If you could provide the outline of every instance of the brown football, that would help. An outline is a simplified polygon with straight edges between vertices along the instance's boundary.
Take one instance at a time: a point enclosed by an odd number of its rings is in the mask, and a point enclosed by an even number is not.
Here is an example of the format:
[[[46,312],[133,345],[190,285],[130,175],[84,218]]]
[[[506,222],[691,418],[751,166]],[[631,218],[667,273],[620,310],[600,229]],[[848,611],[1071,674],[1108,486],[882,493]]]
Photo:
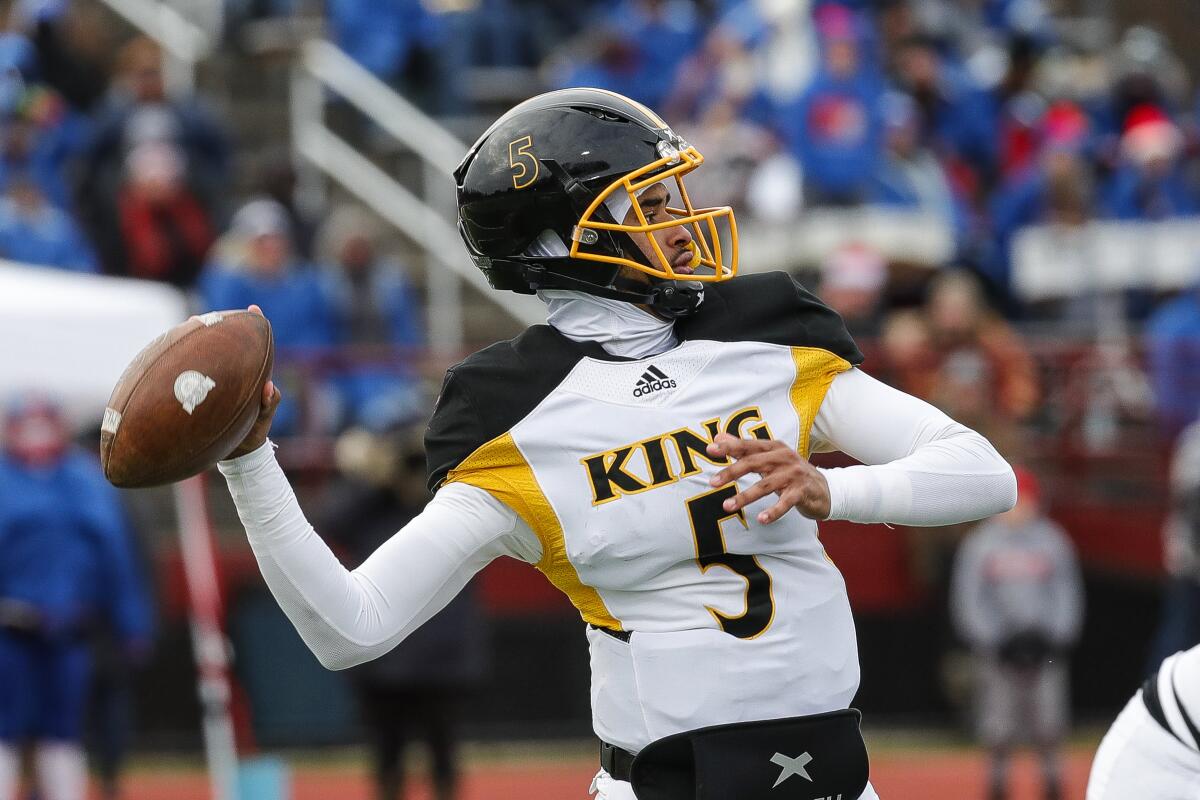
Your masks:
[[[271,326],[263,316],[245,310],[210,312],[190,319],[155,339],[135,357],[117,382],[105,411],[101,428],[101,457],[104,475],[114,486],[130,488],[155,486],[178,481],[204,471],[231,452],[246,437],[258,414],[263,386],[271,375],[274,351]]]

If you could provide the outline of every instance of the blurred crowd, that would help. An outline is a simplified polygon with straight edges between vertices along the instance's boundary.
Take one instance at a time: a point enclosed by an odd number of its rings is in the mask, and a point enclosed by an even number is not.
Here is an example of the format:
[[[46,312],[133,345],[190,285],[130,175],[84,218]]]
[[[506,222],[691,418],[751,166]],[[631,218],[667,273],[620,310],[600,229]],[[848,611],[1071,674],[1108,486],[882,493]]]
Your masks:
[[[1132,376],[1112,353],[1098,411],[1088,435],[1096,447],[1110,446],[1104,417],[1143,416],[1155,402],[1164,432],[1173,437],[1200,409],[1200,296],[1192,289],[1200,264],[1187,243],[1174,248],[1186,276],[1166,285],[1144,277],[1160,271],[1159,254],[1137,247],[1131,227],[1122,229],[1131,263],[1110,289],[1098,289],[1090,272],[1064,277],[1072,239],[1032,268],[1068,286],[1051,297],[1020,291],[1014,271],[1021,232],[1045,225],[1064,235],[1101,223],[1156,224],[1195,217],[1200,209],[1200,130],[1191,80],[1163,36],[1146,26],[1116,32],[1110,41],[1086,26],[1070,26],[1046,0],[630,0],[562,4],[520,0],[342,2],[328,4],[330,36],[371,71],[422,100],[435,113],[466,114],[483,102],[475,79],[494,67],[532,70],[545,89],[588,84],[630,95],[657,109],[707,156],[692,193],[708,205],[729,204],[754,223],[743,238],[795,224],[816,210],[900,212],[938,221],[951,243],[937,263],[916,264],[851,237],[825,253],[804,275],[849,321],[856,334],[881,335],[884,351],[900,356],[890,367],[913,380],[907,388],[923,396],[980,402],[968,415],[1029,419],[1041,399],[1033,365],[1021,338],[1004,320],[1087,338],[1128,342],[1130,333],[1145,325],[1150,381]],[[944,281],[938,274],[952,270],[966,278]]]
[[[1196,107],[1185,73],[1162,36],[1147,28],[1131,28],[1115,46],[1071,34],[1052,14],[1046,0],[631,0],[561,4],[514,0],[363,3],[347,0],[328,4],[332,38],[371,71],[402,86],[416,79],[438,94],[433,109],[464,109],[475,99],[468,82],[480,67],[537,67],[547,88],[587,84],[627,94],[659,110],[731,180],[706,182],[714,204],[729,203],[753,215],[788,220],[804,207],[873,205],[926,210],[944,219],[955,233],[955,260],[982,276],[992,297],[1008,304],[1012,237],[1020,227],[1047,220],[1078,225],[1089,219],[1152,220],[1191,215],[1198,209]]]
[[[286,365],[289,355],[303,361],[303,373],[320,375],[301,390],[285,365],[280,377],[290,398],[281,415],[282,433],[300,433],[302,428],[329,433],[355,424],[379,430],[407,422],[420,411],[412,375],[397,359],[346,358],[344,354],[413,348],[422,343],[424,326],[415,294],[402,266],[384,250],[379,220],[353,207],[327,208],[320,226],[299,211],[293,199],[294,175],[286,158],[273,152],[255,158],[248,193],[238,200],[235,162],[242,157],[228,123],[196,95],[167,92],[163,51],[149,39],[136,35],[121,42],[110,59],[95,50],[70,3],[17,3],[11,10],[7,32],[0,34],[0,257],[30,264],[168,283],[190,292],[196,310],[262,305],[272,319],[276,342]]]
[[[1043,395],[1035,365],[1018,331],[1029,325],[1102,340],[1119,339],[1126,350],[1110,358],[1104,413],[1115,419],[1154,411],[1171,437],[1197,416],[1200,393],[1200,293],[1183,287],[1130,283],[1102,293],[1082,284],[1048,301],[1024,296],[1013,284],[1014,244],[1030,225],[1082,230],[1095,221],[1150,223],[1193,217],[1200,208],[1200,127],[1188,77],[1163,37],[1147,27],[1125,30],[1112,48],[1077,34],[1041,0],[633,0],[561,4],[519,0],[331,0],[322,10],[330,37],[361,63],[439,116],[487,118],[496,108],[544,88],[589,84],[625,93],[658,109],[707,156],[691,193],[707,204],[733,204],[747,221],[747,247],[820,212],[880,211],[913,214],[944,229],[948,246],[935,263],[917,263],[850,235],[823,250],[815,263],[786,262],[846,317],[854,333],[879,340],[876,367],[922,397],[945,398],[967,417],[1028,421]],[[284,155],[240,151],[230,123],[193,92],[167,92],[162,51],[147,38],[130,37],[108,51],[80,41],[75,6],[64,2],[18,2],[0,39],[0,257],[66,269],[164,281],[191,291],[202,309],[260,303],[272,318],[281,352],[302,354],[323,378],[281,412],[281,430],[334,432],[356,423],[382,429],[419,413],[412,377],[394,368],[338,365],[337,348],[414,347],[422,343],[422,309],[376,218],[352,208],[321,209],[321,224],[294,201],[295,177]],[[313,11],[311,2],[277,0],[227,4],[230,36],[249,19]],[[1127,371],[1129,333],[1144,325],[1148,372]],[[520,88],[485,76],[523,69],[533,84]],[[1089,434],[1101,448],[1113,444],[1100,417]]]

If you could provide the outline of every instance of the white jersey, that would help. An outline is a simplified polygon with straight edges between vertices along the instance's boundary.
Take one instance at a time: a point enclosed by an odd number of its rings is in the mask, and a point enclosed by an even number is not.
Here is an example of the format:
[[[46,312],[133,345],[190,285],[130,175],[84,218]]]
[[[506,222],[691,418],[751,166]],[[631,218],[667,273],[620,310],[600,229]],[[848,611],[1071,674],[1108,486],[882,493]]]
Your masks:
[[[1200,645],[1189,650],[1175,654],[1165,659],[1156,675],[1157,695],[1169,731],[1181,742],[1200,752]]]
[[[713,488],[708,479],[730,461],[708,455],[706,447],[718,432],[787,442],[806,454],[812,423],[830,381],[851,364],[826,350],[758,343],[693,340],[654,358],[617,362],[583,358],[537,407],[503,435],[486,443],[447,475],[447,483],[463,482],[485,489],[520,514],[539,536],[544,554],[538,567],[570,597],[587,622],[613,632],[635,632],[628,643],[602,634],[593,634],[593,660],[603,664],[596,693],[598,734],[615,743],[650,740],[707,724],[813,713],[846,707],[858,686],[855,632],[842,578],[820,544],[815,523],[795,512],[765,527],[754,516],[775,502],[768,497],[740,513],[726,512],[720,504],[738,491],[735,485]],[[756,665],[754,680],[744,680],[747,663]],[[644,720],[644,731],[628,731],[632,720]],[[609,692],[617,675],[632,678]]]
[[[1094,759],[1087,787],[1087,800],[1126,800],[1133,797],[1161,800],[1193,800],[1200,795],[1200,733],[1196,730],[1200,721],[1200,645],[1173,655],[1163,662],[1151,685],[1135,694],[1104,737]]]
[[[636,360],[619,359],[543,326],[480,353],[450,372],[426,439],[434,486],[467,484],[486,491],[519,514],[541,541],[540,569],[570,598],[592,630],[593,709],[597,735],[632,752],[662,736],[707,725],[809,714],[845,708],[857,690],[859,677],[855,631],[842,577],[820,544],[816,523],[794,512],[765,527],[754,516],[776,501],[767,497],[738,514],[721,507],[740,487],[711,485],[710,478],[729,461],[708,455],[706,448],[720,432],[783,441],[808,456],[818,413],[832,381],[862,359],[838,317],[780,273],[752,276],[710,289],[698,315],[675,325],[681,344],[666,352]],[[753,474],[742,481],[742,490],[758,480]],[[627,641],[602,632],[627,634]]]

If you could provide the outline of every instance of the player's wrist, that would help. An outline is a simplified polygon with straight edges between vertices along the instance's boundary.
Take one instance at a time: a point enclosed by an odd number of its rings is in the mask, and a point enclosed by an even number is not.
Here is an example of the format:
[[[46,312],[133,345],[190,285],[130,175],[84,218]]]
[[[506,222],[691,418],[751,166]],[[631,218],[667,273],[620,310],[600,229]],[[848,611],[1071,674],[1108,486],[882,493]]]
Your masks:
[[[811,518],[818,521],[828,520],[833,509],[832,502],[832,494],[828,479],[820,469],[816,467],[815,474],[815,481],[817,485],[814,497],[810,507],[812,512]]]
[[[827,514],[819,521],[843,519],[846,500],[846,487],[839,468],[832,468],[816,467],[817,472],[824,480],[827,489],[829,505]]]
[[[243,453],[233,454],[218,462],[218,468],[223,475],[241,474],[274,460],[274,450],[276,445],[267,437],[257,446]]]

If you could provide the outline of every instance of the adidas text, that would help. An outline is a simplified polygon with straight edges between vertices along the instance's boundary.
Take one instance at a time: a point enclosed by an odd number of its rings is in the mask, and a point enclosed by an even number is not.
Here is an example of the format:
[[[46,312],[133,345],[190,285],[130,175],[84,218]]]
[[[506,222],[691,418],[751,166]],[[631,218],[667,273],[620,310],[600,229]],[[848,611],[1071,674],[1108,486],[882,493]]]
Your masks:
[[[640,397],[650,393],[664,389],[672,388],[676,388],[677,384],[673,379],[668,379],[664,381],[657,380],[646,383],[639,383],[635,388],[633,394],[636,397]]]
[[[677,387],[676,381],[670,378],[658,368],[652,365],[642,375],[636,384],[633,393],[633,397],[641,397],[660,390],[669,389]]]

